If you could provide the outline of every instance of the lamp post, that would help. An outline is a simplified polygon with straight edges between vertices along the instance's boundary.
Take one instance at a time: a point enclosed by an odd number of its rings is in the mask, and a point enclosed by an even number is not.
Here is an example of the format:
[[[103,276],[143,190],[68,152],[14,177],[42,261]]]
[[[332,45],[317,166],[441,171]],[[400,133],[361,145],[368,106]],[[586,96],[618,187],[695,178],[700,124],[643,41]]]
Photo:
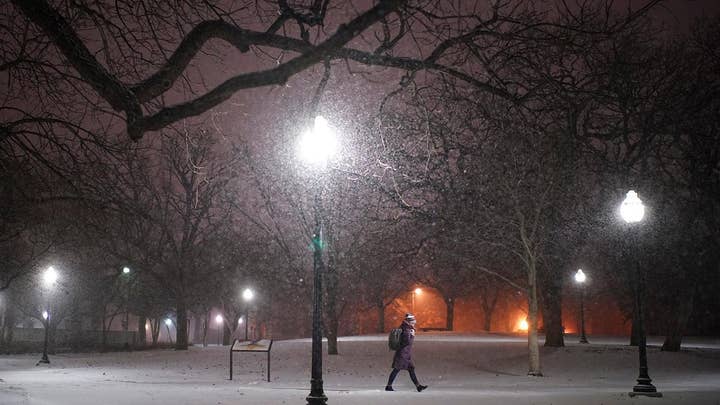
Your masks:
[[[415,300],[416,296],[421,294],[422,293],[422,289],[420,288],[415,288],[412,292],[412,313],[415,314]]]
[[[587,339],[585,330],[584,309],[584,300],[585,286],[586,276],[582,269],[578,269],[574,277],[576,282],[579,284],[580,288],[580,336],[579,343],[583,343],[585,344],[589,343]]]
[[[217,315],[216,315],[215,319],[217,326],[218,342],[218,346],[222,345],[221,344],[221,336],[223,320],[223,316],[219,314]]]
[[[639,356],[639,375],[637,379],[637,384],[633,387],[633,391],[628,394],[632,397],[638,395],[656,397],[661,397],[662,395],[651,382],[648,371],[646,347],[646,337],[644,329],[643,298],[645,284],[644,274],[636,260],[635,265],[636,279],[634,284],[635,290],[635,303],[634,308],[637,319],[637,324],[639,340],[638,348]],[[630,232],[632,241],[635,242],[633,225],[642,221],[645,211],[645,207],[634,190],[628,191],[625,199],[620,206],[620,214],[624,221],[631,227]]]
[[[125,318],[124,325],[125,337],[125,341],[124,346],[125,350],[129,350],[129,338],[128,334],[129,330],[129,309],[130,287],[130,275],[131,271],[129,267],[125,266],[122,270],[122,273],[124,277],[124,281],[126,285]]]
[[[171,345],[173,342],[171,335],[170,325],[171,327],[172,325],[172,320],[168,318],[166,320],[165,318],[165,323],[168,334],[168,338],[170,342]]]
[[[44,343],[42,356],[38,363],[50,364],[48,356],[48,331],[50,323],[50,313],[45,309],[42,313],[44,332]],[[43,289],[49,294],[51,289],[55,284],[59,277],[57,272],[53,266],[49,266],[43,274]],[[47,301],[49,302],[49,297]]]
[[[306,399],[308,405],[326,404],[327,398],[324,393],[322,375],[322,271],[323,267],[322,260],[323,237],[322,232],[321,199],[322,187],[316,183],[314,197],[314,228],[312,237],[313,255],[313,314],[312,327],[311,390],[309,395]],[[337,144],[334,132],[323,117],[317,116],[314,121],[313,129],[304,133],[300,140],[298,151],[299,156],[305,163],[315,166],[322,171],[330,158],[334,155]],[[322,183],[320,178],[317,183]]]
[[[250,301],[254,298],[254,293],[251,289],[247,288],[242,293],[243,300],[245,301],[245,341],[249,340],[248,339],[249,316],[249,305]]]

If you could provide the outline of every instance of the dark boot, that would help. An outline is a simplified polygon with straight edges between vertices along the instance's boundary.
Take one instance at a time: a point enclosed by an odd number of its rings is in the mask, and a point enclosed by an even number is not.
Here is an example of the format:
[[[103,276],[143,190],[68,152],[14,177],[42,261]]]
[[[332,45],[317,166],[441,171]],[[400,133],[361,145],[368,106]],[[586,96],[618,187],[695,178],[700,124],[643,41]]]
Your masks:
[[[418,384],[416,387],[418,392],[422,392],[424,390],[429,386],[425,385]]]
[[[389,385],[385,387],[385,391],[394,391],[394,389],[392,388],[393,387]]]

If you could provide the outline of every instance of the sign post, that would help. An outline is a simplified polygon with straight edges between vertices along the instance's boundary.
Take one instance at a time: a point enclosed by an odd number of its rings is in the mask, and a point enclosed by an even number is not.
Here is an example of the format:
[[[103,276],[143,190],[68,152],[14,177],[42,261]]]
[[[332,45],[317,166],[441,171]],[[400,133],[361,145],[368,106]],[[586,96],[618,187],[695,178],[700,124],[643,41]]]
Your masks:
[[[229,376],[231,381],[233,378],[233,352],[267,352],[267,381],[270,382],[270,352],[273,341],[272,339],[265,339],[254,341],[240,341],[235,339],[230,349]]]

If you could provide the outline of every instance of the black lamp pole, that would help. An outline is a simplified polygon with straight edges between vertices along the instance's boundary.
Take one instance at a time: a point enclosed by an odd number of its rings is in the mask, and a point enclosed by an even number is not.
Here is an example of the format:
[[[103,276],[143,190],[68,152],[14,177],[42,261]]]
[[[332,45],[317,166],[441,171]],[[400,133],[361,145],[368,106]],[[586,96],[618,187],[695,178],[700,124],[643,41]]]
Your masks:
[[[639,396],[662,397],[662,395],[653,384],[648,371],[646,343],[646,336],[644,324],[643,298],[645,287],[645,278],[644,273],[636,261],[635,304],[635,315],[637,318],[637,324],[639,340],[638,344],[639,362],[639,375],[637,379],[637,384],[633,387],[633,391],[628,394],[632,397]]]
[[[314,211],[315,227],[312,240],[313,250],[313,276],[314,280],[313,293],[312,346],[311,373],[311,390],[309,395],[306,399],[308,405],[322,405],[326,404],[327,398],[324,393],[323,387],[322,370],[322,270],[322,226],[320,210],[320,188],[315,192],[315,204]]]
[[[50,362],[49,358],[48,357],[48,338],[49,316],[49,312],[48,315],[47,319],[43,319],[44,333],[44,343],[42,356],[38,363],[49,364]]]
[[[583,281],[580,287],[580,312],[581,334],[579,342],[585,344],[589,343],[586,336],[585,326],[584,313],[584,305],[585,285]]]
[[[129,335],[129,330],[130,332],[129,323],[129,307],[130,289],[130,285],[129,272],[126,281],[126,301],[125,324],[125,342],[124,346],[125,350],[130,350]]]

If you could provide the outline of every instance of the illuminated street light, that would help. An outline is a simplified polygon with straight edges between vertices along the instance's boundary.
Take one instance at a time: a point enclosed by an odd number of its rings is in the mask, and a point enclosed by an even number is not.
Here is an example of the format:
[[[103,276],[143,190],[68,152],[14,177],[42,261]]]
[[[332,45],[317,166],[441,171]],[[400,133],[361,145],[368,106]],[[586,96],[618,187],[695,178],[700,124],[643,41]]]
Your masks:
[[[329,125],[327,120],[321,116],[317,116],[314,121],[314,125],[313,129],[305,132],[301,137],[298,144],[298,154],[301,160],[312,165],[318,165],[323,166],[336,154],[338,144],[335,132]]]
[[[218,327],[217,331],[218,333],[218,346],[222,345],[221,344],[221,337],[222,327],[223,321],[224,319],[222,315],[218,314],[217,316],[216,314],[215,320]]]
[[[415,288],[412,292],[412,313],[415,314],[415,298],[422,293],[422,289],[420,288]]]
[[[522,331],[528,331],[529,327],[529,325],[526,319],[522,319],[519,324],[519,329]]]
[[[576,282],[580,285],[580,329],[581,333],[579,343],[589,343],[587,339],[585,331],[584,310],[584,302],[585,286],[586,276],[582,269],[578,269],[574,277]]]
[[[165,320],[166,329],[168,334],[168,338],[171,345],[173,342],[170,328],[173,324],[173,322],[171,319],[167,318]]]
[[[49,266],[45,271],[43,274],[43,279],[45,283],[45,285],[49,287],[53,285],[57,280],[59,276],[58,275],[57,271],[55,270],[53,266]]]
[[[125,307],[125,318],[123,328],[125,333],[125,337],[124,350],[130,350],[129,339],[129,310],[130,288],[131,286],[129,276],[132,270],[126,266],[122,268],[122,273],[125,277],[124,281],[126,286]]]
[[[42,357],[37,364],[41,363],[46,364],[50,363],[48,356],[48,331],[50,324],[49,311],[45,310],[42,313],[42,322],[44,329],[44,341]],[[60,276],[53,266],[49,266],[43,273],[42,277],[44,284],[44,288],[49,300],[50,291],[57,281]]]
[[[637,325],[639,340],[638,344],[639,360],[639,375],[637,379],[637,384],[633,387],[633,391],[629,393],[630,397],[638,395],[656,397],[661,397],[662,395],[651,382],[648,371],[646,347],[646,337],[644,328],[643,301],[642,297],[645,287],[644,273],[640,268],[639,264],[635,261],[636,280],[635,285],[635,314],[637,321]],[[645,207],[635,191],[628,191],[625,199],[620,206],[620,213],[622,218],[630,227],[629,233],[634,246],[637,242],[635,233],[637,229],[631,225],[641,222],[645,212]]]
[[[245,320],[246,318],[245,327],[245,341],[249,340],[248,339],[249,316],[249,310],[250,302],[254,297],[254,291],[249,288],[245,288],[242,293],[242,297],[245,302]]]
[[[311,380],[311,390],[307,400],[308,405],[326,404],[327,398],[323,391],[322,368],[322,255],[323,242],[322,237],[321,192],[322,173],[318,173],[317,183],[315,188],[314,203],[314,227],[312,239],[313,253],[313,298]],[[323,117],[319,116],[314,119],[314,128],[304,133],[301,137],[298,144],[298,156],[305,163],[316,167],[321,170],[325,168],[329,160],[337,153],[338,143],[335,132]]]

